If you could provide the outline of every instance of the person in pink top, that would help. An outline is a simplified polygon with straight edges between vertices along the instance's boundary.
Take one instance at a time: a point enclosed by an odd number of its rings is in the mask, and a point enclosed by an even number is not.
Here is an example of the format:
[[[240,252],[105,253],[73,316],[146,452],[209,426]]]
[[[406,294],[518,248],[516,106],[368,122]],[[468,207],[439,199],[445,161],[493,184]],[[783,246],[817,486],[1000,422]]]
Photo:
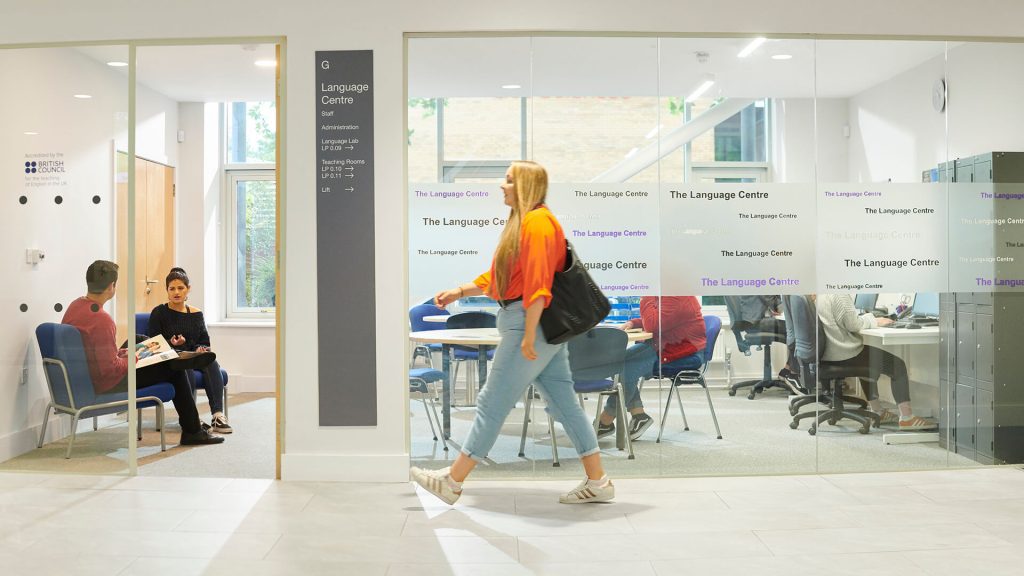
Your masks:
[[[118,348],[116,344],[116,327],[114,321],[102,307],[114,297],[118,275],[117,263],[97,259],[86,271],[87,294],[76,299],[68,306],[61,323],[73,326],[79,330],[95,392],[99,394],[123,393],[128,391],[127,373],[128,369],[127,348]],[[203,362],[207,363],[216,357],[212,355],[203,358],[184,360],[171,360],[137,369],[136,374],[137,390],[163,382],[171,383],[175,388],[174,404],[182,431],[180,445],[216,444],[224,441],[223,437],[213,435],[203,429],[188,380],[183,370],[195,368]]]
[[[647,342],[636,344],[627,349],[622,381],[627,409],[631,415],[628,433],[632,441],[639,439],[654,421],[644,410],[639,388],[639,381],[659,373],[659,364],[663,372],[672,373],[684,369],[697,369],[701,364],[706,340],[705,327],[699,300],[693,296],[663,296],[659,297],[642,297],[640,303],[640,318],[632,319],[623,325],[623,329],[640,328],[655,335]],[[597,433],[598,438],[615,433],[614,419],[618,400],[616,395],[610,395],[601,415]]]

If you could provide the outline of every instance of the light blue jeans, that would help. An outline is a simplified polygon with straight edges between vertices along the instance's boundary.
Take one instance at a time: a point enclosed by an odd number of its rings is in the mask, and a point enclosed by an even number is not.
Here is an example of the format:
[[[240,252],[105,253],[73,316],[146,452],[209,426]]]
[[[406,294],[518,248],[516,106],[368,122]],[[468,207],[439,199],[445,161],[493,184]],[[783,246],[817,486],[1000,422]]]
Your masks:
[[[493,364],[483,388],[477,399],[476,416],[461,452],[478,462],[484,459],[495,442],[502,426],[511,410],[524,395],[528,386],[534,382],[546,403],[546,411],[562,425],[581,458],[599,452],[596,435],[592,425],[579,404],[575,393],[569,365],[567,344],[552,345],[547,342],[539,325],[535,339],[536,360],[530,361],[522,356],[521,347],[525,322],[525,310],[518,302],[508,308],[499,310],[497,316],[497,328],[502,338],[495,352]]]

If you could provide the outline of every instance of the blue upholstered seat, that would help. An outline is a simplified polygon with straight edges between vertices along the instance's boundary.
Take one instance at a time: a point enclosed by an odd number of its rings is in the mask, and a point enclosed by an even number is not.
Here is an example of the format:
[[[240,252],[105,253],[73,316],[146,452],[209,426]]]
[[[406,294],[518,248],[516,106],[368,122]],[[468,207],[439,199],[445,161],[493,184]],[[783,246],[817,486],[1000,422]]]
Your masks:
[[[451,315],[447,310],[434,305],[429,301],[412,307],[409,311],[410,327],[412,332],[431,331],[445,329],[446,327],[445,323],[435,322],[428,322],[423,319],[427,316],[446,315]],[[429,366],[433,366],[431,352],[439,352],[442,348],[442,344],[419,344],[414,347],[411,360],[410,365],[414,363],[417,356],[421,356],[425,358]]]
[[[419,393],[421,397],[434,440],[438,440],[438,431],[442,429],[441,422],[436,411],[432,392],[428,384],[444,379],[444,372],[431,368],[417,368],[409,370],[409,381],[410,393]],[[447,443],[442,434],[442,441],[445,451],[449,450]],[[434,424],[436,420],[437,428]]]
[[[74,326],[52,323],[43,323],[36,328],[36,335],[44,365],[44,373],[51,396],[44,418],[38,446],[43,447],[50,408],[57,412],[71,415],[75,418],[65,458],[69,458],[73,447],[78,420],[83,417],[92,417],[125,411],[128,404],[128,393],[96,394],[91,377],[80,332]],[[137,409],[155,407],[157,414],[157,426],[161,434],[161,449],[165,450],[163,403],[174,399],[174,389],[171,383],[161,383],[136,391]],[[138,433],[141,439],[141,427]]]
[[[704,389],[713,421],[715,426],[718,440],[722,437],[711,397],[706,385],[705,376],[713,356],[715,346],[722,327],[721,318],[710,315],[704,317],[706,342],[704,350],[673,363],[680,368],[673,372],[662,371],[661,378],[671,378],[672,382],[663,412],[657,442],[661,440],[673,394],[675,394],[684,423],[684,430],[689,430],[688,424],[680,395],[677,389],[680,385],[693,384],[699,385]],[[680,361],[691,358],[690,362]]]

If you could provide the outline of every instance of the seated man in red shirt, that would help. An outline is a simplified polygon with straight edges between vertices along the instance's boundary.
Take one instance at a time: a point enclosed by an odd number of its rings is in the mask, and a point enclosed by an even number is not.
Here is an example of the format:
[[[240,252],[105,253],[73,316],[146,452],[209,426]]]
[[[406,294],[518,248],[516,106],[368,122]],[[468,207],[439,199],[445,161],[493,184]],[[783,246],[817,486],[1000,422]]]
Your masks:
[[[630,420],[629,433],[631,440],[637,440],[653,424],[653,419],[645,413],[638,385],[641,379],[653,377],[661,372],[672,373],[684,369],[695,369],[700,367],[703,361],[701,353],[704,349],[706,340],[705,326],[698,298],[691,296],[665,296],[660,297],[643,297],[640,302],[641,318],[631,320],[622,325],[623,329],[641,328],[654,334],[654,338],[646,342],[633,345],[627,350],[622,380],[626,406],[632,416]],[[597,434],[599,438],[615,433],[614,416],[617,406],[617,396],[609,396],[600,418]]]
[[[116,343],[116,329],[114,321],[103,308],[104,304],[114,297],[119,267],[113,262],[98,260],[89,266],[86,275],[88,294],[72,301],[65,313],[61,323],[74,326],[80,332],[93,385],[97,394],[128,392],[127,374],[128,368],[127,349],[118,349]],[[191,389],[184,370],[199,367],[194,361],[172,360],[136,369],[137,390],[163,382],[169,382],[174,386],[175,394],[173,401],[182,431],[180,445],[214,444],[224,442],[224,437],[212,435],[202,427]],[[211,356],[203,360],[208,364],[215,357]]]

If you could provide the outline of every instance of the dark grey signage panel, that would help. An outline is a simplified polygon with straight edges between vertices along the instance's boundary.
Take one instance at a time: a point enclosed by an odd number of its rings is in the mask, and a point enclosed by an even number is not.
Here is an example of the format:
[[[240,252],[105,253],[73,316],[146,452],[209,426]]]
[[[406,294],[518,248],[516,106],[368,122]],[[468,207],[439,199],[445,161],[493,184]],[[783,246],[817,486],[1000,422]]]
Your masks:
[[[375,426],[377,422],[374,231],[373,98],[373,62],[371,50],[356,51],[317,51],[316,56],[317,283],[318,308],[319,426]]]

